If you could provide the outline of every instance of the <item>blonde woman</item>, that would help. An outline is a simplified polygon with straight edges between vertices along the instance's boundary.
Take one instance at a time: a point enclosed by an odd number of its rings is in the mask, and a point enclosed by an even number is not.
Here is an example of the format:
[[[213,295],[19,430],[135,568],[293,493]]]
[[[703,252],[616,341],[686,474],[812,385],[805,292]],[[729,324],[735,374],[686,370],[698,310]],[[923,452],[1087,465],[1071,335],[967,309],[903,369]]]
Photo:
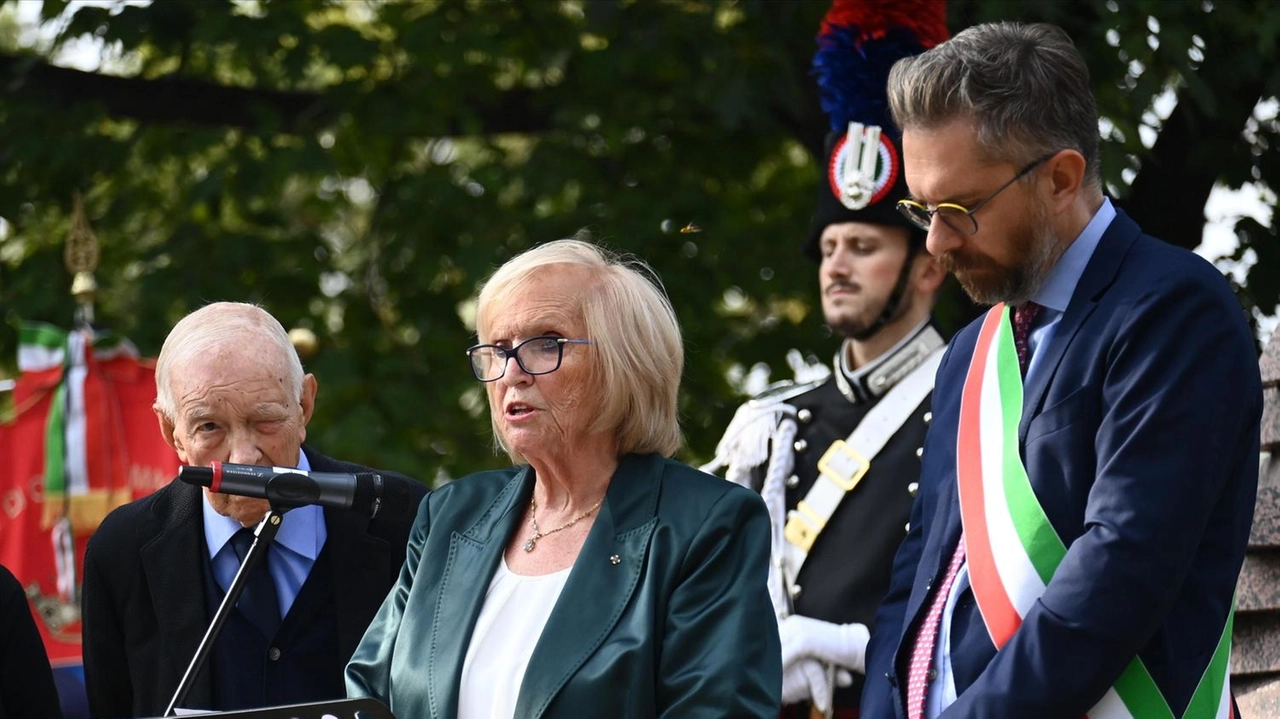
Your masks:
[[[780,646],[767,589],[769,531],[766,510],[755,493],[670,460],[682,440],[677,421],[677,394],[683,359],[680,331],[670,304],[646,266],[617,258],[584,241],[562,240],[537,247],[507,262],[489,279],[479,297],[477,326],[480,343],[467,351],[474,374],[486,386],[495,437],[517,466],[465,477],[431,494],[419,512],[403,572],[346,670],[349,695],[380,697],[398,716],[472,719],[480,717],[773,717],[780,702]]]

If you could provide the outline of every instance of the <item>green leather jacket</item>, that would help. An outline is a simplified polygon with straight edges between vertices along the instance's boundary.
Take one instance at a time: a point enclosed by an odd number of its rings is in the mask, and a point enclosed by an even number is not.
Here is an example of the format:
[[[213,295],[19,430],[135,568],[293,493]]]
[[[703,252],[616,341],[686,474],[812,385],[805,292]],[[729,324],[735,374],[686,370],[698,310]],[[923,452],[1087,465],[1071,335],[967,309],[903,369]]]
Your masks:
[[[766,586],[770,540],[768,515],[758,494],[656,455],[623,456],[598,515],[537,644],[522,683],[515,715],[520,718],[776,717],[780,703],[781,672],[779,636]],[[487,588],[532,491],[534,474],[528,467],[477,473],[430,493],[419,510],[401,575],[363,638],[346,670],[348,695],[379,697],[402,719],[452,719],[456,716],[461,668]]]

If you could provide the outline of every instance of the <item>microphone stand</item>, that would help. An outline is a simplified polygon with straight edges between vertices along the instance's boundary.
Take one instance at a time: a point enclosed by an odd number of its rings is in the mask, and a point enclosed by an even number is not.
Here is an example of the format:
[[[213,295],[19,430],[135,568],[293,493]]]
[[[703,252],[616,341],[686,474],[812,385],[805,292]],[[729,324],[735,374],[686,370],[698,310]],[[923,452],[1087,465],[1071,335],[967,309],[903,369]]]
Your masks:
[[[184,701],[207,658],[226,620],[242,593],[250,572],[266,554],[280,527],[284,513],[288,511],[289,506],[277,507],[277,499],[271,491],[271,481],[267,482],[267,492],[271,502],[271,508],[257,527],[254,540],[214,616],[163,716],[168,717],[174,716],[176,707]]]

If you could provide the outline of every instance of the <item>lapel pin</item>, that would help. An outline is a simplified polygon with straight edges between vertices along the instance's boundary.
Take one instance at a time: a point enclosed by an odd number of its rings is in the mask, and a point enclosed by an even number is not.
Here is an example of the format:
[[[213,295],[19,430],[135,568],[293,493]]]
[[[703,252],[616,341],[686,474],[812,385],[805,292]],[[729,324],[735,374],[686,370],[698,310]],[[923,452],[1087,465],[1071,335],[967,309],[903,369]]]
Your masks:
[[[610,557],[610,563],[613,565],[617,565],[621,562],[621,558],[619,554],[615,554]]]

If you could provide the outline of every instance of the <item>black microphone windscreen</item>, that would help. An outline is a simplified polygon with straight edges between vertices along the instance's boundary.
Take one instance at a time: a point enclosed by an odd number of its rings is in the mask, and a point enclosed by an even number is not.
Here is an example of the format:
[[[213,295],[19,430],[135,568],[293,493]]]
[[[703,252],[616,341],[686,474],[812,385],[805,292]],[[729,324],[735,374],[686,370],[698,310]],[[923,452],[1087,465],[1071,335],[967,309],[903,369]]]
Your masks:
[[[178,479],[188,484],[204,487],[209,487],[212,483],[214,474],[213,469],[209,467],[193,466],[180,466],[178,474]]]

